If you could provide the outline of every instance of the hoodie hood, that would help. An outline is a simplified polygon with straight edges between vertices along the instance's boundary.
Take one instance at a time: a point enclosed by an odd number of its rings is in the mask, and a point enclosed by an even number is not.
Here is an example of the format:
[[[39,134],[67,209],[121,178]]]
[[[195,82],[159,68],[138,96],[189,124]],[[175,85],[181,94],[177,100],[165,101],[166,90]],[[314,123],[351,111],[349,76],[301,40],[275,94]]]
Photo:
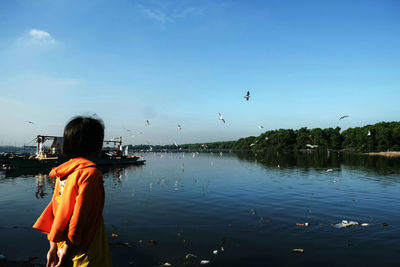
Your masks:
[[[73,158],[57,167],[54,167],[49,174],[50,177],[55,177],[62,178],[70,174],[76,170],[85,168],[89,167],[93,167],[97,165],[96,164],[89,160],[81,157],[79,158]]]

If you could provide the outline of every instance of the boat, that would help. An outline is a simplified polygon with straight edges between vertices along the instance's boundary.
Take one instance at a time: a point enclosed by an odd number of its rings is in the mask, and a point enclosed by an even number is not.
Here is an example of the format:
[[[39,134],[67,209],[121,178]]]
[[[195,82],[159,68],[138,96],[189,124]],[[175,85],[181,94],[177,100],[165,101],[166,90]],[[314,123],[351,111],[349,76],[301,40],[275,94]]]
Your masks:
[[[69,160],[61,155],[61,149],[62,137],[52,136],[38,135],[36,139],[37,144],[36,149],[36,153],[30,154],[7,153],[0,158],[0,167],[7,170],[11,169],[30,168],[45,169],[55,167]],[[134,164],[139,165],[146,163],[142,156],[138,155],[129,155],[127,145],[123,151],[122,141],[122,137],[118,138],[113,138],[109,140],[104,140],[105,145],[111,143],[115,146],[111,148],[104,148],[98,157],[89,159],[99,166],[124,165],[130,165]],[[49,140],[53,140],[51,146],[47,148],[43,144]]]

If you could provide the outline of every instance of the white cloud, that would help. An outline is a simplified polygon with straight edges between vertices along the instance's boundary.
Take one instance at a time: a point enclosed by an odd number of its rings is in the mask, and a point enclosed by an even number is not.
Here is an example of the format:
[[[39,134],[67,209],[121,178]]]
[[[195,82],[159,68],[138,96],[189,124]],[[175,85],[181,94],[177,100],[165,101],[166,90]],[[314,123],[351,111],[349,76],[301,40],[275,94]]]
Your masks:
[[[51,34],[43,30],[37,29],[30,29],[28,33],[24,34],[22,37],[18,38],[16,44],[17,46],[28,47],[46,47],[53,46],[57,44],[59,44],[51,35]]]
[[[32,40],[36,41],[45,42],[54,43],[55,41],[48,32],[41,30],[36,29],[32,29],[29,31],[29,35],[31,39]]]

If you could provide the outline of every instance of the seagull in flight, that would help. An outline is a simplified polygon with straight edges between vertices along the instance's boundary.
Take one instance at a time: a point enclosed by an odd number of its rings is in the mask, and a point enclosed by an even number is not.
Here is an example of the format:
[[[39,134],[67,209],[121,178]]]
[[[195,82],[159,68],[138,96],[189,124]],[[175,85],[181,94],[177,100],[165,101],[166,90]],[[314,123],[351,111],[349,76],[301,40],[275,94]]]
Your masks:
[[[247,94],[243,97],[248,101],[250,97],[250,91],[247,91]]]
[[[260,125],[258,127],[259,129],[263,129],[264,127]]]
[[[149,126],[150,124],[149,120],[146,120],[146,125]]]
[[[225,120],[223,118],[221,113],[219,113],[219,120],[221,120],[224,124],[225,122]]]
[[[34,122],[27,120],[25,121],[30,124],[36,124]]]
[[[181,130],[182,129],[181,125],[178,124],[177,128],[179,129],[177,130]]]
[[[338,119],[340,120],[344,119],[348,117],[349,117],[349,115],[346,115],[342,116]]]

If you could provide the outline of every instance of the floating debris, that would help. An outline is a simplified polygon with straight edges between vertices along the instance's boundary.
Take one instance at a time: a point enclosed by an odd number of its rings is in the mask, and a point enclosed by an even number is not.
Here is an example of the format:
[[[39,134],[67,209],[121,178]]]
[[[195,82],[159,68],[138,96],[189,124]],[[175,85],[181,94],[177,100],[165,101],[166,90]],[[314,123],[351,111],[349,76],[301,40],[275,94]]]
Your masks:
[[[224,247],[222,245],[221,247],[221,251],[224,251]]]
[[[208,264],[211,262],[208,260],[201,260],[200,264],[203,265]]]
[[[149,240],[148,242],[148,246],[149,245],[153,246],[158,244],[158,241],[154,240]]]
[[[167,266],[172,266],[172,264],[167,262],[166,262],[160,266],[162,266],[169,267]]]
[[[133,247],[130,243],[126,242],[118,242],[117,245],[120,245],[125,246],[130,248]]]
[[[185,260],[189,260],[197,258],[197,256],[193,254],[189,253],[190,254],[186,254],[185,258],[187,259]]]
[[[118,237],[119,235],[114,233],[113,232],[111,236],[114,237]]]
[[[388,224],[386,223],[382,223],[381,226],[384,227],[388,226]]]
[[[308,227],[309,225],[309,223],[307,222],[303,223],[296,223],[296,226],[304,226]]]
[[[370,225],[367,223],[362,223],[359,225],[363,226],[365,226],[363,227]]]
[[[218,250],[214,250],[213,253],[215,255],[219,254],[218,253]]]
[[[300,248],[297,248],[293,249],[293,252],[304,253],[304,249]]]
[[[343,222],[335,224],[334,227],[337,228],[343,228],[353,226],[358,226],[359,224],[358,222],[343,220],[341,221]]]
[[[332,172],[334,170],[332,169],[327,169],[326,172]]]
[[[256,215],[256,210],[254,209],[250,209],[250,212],[252,215]]]

